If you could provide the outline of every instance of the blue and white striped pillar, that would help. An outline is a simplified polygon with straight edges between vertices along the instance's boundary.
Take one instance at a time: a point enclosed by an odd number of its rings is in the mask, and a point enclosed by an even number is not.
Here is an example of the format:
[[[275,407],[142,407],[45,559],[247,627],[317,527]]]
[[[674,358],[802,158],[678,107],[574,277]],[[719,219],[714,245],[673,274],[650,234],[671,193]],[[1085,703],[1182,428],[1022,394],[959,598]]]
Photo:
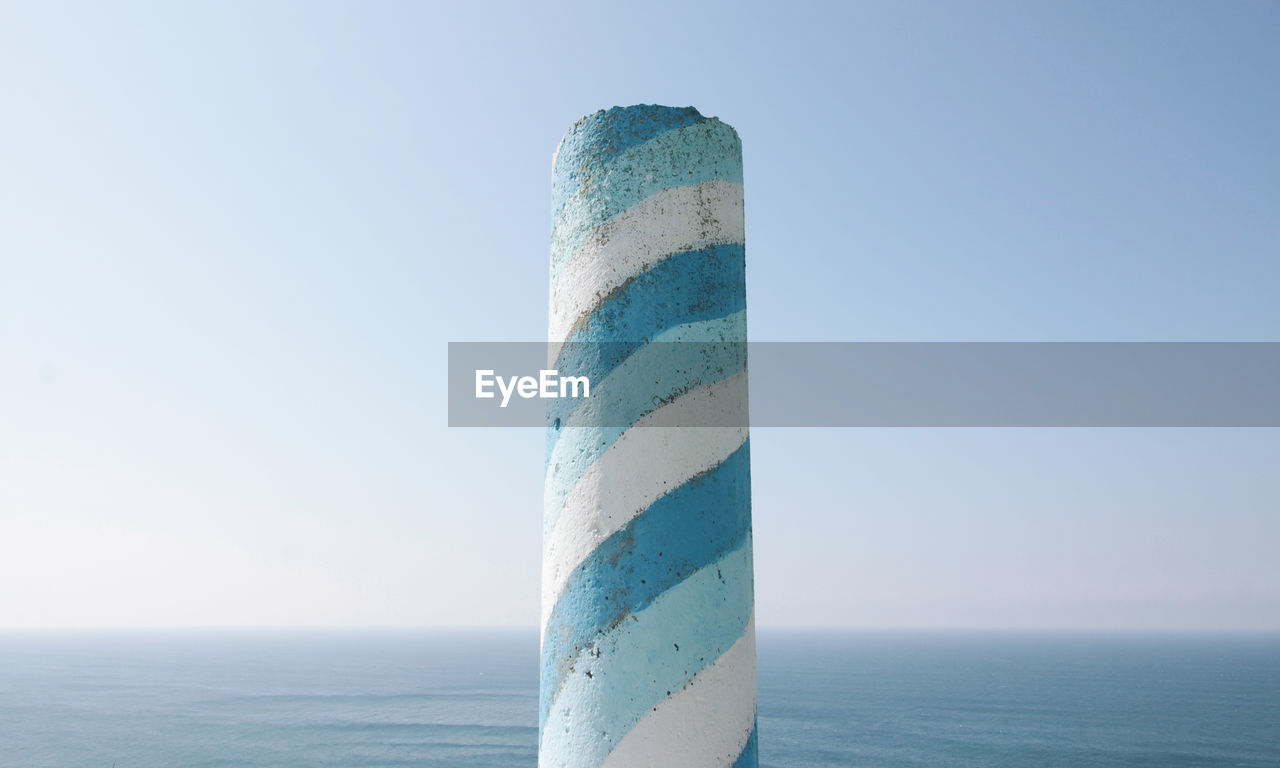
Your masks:
[[[606,342],[609,352],[587,355],[573,373],[590,372],[593,399],[612,414],[607,420],[564,405],[549,425],[545,490],[539,766],[543,768],[756,768],[756,670],[745,344],[744,231],[741,144],[733,128],[694,109],[642,105],[598,112],[578,121],[563,138],[554,160],[549,337],[557,356],[577,342]],[[727,425],[648,428],[646,422]]]

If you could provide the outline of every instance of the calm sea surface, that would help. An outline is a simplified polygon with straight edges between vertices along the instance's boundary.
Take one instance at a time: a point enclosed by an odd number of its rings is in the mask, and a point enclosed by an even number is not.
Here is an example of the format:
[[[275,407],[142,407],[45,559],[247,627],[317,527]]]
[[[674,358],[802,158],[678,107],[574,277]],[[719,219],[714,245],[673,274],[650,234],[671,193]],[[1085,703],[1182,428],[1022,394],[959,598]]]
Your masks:
[[[155,631],[147,632],[0,632],[0,766],[28,768],[194,768],[242,766],[376,766],[535,767],[538,639],[532,632]],[[1280,766],[1280,636],[1067,635],[982,633],[762,632],[759,641],[759,718],[761,763],[772,768],[844,766]]]

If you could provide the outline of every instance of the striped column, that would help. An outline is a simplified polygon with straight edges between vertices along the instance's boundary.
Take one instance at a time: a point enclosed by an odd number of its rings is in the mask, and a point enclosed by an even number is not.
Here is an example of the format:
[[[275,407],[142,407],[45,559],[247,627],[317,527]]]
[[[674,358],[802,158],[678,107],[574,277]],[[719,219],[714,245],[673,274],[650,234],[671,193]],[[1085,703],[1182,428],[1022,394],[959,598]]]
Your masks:
[[[575,374],[589,371],[596,413],[565,399],[549,419],[545,484],[539,765],[543,768],[756,768],[756,676],[745,340],[744,236],[741,144],[734,129],[693,109],[643,105],[602,111],[577,121],[561,142],[554,161],[549,336],[556,358],[588,348],[571,367]],[[731,425],[647,428],[653,423],[691,422]]]

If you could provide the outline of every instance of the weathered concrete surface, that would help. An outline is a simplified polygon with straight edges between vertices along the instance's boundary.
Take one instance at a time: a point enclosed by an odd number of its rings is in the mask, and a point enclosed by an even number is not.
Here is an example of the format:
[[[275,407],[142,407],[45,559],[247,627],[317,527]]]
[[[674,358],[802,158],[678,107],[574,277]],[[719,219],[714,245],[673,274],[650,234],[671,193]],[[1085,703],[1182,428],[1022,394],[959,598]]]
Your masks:
[[[544,768],[756,766],[755,647],[748,433],[746,427],[648,428],[645,424],[681,414],[735,414],[703,423],[745,424],[746,400],[744,244],[741,145],[733,128],[691,109],[643,105],[602,111],[578,121],[563,139],[554,160],[549,335],[557,356],[563,342],[610,342],[574,363],[573,373],[589,373],[601,407],[630,414],[630,427],[597,426],[581,413],[557,412],[549,424],[545,495],[539,764]],[[660,344],[669,341],[705,342],[697,345]]]

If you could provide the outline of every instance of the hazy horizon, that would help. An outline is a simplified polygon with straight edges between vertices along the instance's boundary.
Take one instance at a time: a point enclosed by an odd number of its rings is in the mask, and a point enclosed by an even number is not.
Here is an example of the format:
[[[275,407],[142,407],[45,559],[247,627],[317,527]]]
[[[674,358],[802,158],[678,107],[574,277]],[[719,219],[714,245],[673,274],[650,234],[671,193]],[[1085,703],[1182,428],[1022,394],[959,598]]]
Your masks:
[[[1257,629],[1222,627],[1099,627],[933,626],[843,626],[761,625],[756,627],[757,633],[770,634],[800,633],[933,635],[938,634],[970,635],[1069,636],[1091,637],[1132,636],[1280,637],[1280,629],[1264,628]],[[79,633],[123,634],[128,633],[281,633],[394,633],[437,632],[478,633],[523,633],[536,640],[540,632],[537,626],[492,625],[259,625],[150,626],[131,625],[127,626],[16,626],[0,627],[0,635]]]

